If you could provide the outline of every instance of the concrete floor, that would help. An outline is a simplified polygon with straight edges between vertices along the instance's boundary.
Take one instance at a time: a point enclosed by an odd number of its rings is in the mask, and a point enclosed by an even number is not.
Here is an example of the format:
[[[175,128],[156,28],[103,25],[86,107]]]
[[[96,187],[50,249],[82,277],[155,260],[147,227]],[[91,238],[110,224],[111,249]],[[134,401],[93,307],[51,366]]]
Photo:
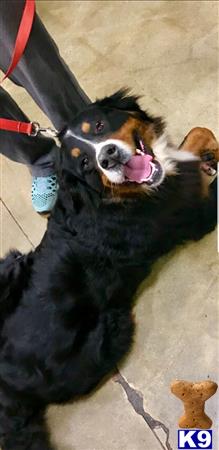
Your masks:
[[[195,381],[209,378],[218,382],[219,352],[218,342],[219,334],[218,286],[217,282],[218,264],[216,248],[216,231],[197,243],[190,243],[159,261],[154,268],[153,274],[140,289],[136,312],[137,328],[134,349],[120,368],[120,374],[117,379],[111,379],[89,398],[63,407],[51,407],[48,413],[48,421],[54,442],[58,450],[176,450],[177,421],[182,411],[182,405],[170,392],[170,382],[177,378]],[[214,1],[80,1],[41,1],[37,3],[38,12],[59,46],[62,54],[80,81],[85,90],[92,99],[108,94],[125,85],[133,88],[133,92],[144,95],[140,103],[151,112],[165,117],[171,134],[178,144],[190,128],[196,125],[210,127],[217,135],[218,79],[218,3]],[[25,167],[1,158],[1,255],[14,246],[25,252],[38,243],[47,224],[32,211],[30,196],[30,175]],[[25,112],[34,120],[48,125],[48,120],[23,90],[8,81],[4,85]],[[215,449],[217,440],[216,430],[218,398],[217,394],[207,402],[207,412],[214,421]],[[142,407],[136,412],[133,406],[141,403],[143,398]],[[169,431],[168,446],[166,441]]]

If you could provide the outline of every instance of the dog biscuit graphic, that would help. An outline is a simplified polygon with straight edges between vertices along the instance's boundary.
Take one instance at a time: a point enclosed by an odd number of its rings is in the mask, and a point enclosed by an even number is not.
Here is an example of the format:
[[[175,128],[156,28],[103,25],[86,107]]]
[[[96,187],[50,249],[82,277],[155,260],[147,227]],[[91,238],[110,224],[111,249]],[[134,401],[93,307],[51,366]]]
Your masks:
[[[212,424],[212,420],[206,415],[204,409],[205,405],[205,401],[215,394],[217,388],[217,384],[210,380],[198,382],[192,382],[177,380],[171,383],[171,392],[177,397],[183,401],[184,405],[184,415],[180,418],[178,423],[180,428],[195,428],[206,429],[211,428]]]

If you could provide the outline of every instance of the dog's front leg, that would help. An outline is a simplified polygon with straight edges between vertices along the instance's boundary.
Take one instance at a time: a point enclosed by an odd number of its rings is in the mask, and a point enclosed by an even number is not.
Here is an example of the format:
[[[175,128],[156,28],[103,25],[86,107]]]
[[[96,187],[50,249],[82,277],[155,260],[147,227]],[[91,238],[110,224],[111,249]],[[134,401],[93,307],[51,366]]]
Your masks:
[[[209,175],[215,175],[217,168],[217,162],[219,162],[219,144],[217,140],[212,131],[206,128],[202,127],[196,127],[191,130],[186,136],[178,149],[182,150],[186,150],[193,153],[195,155],[200,157],[201,161],[201,167],[202,171]]]
[[[190,130],[179,147],[180,150],[185,150],[190,152],[197,156],[202,160],[200,166],[202,174],[203,194],[205,197],[209,195],[209,186],[214,178],[213,177],[217,171],[217,164],[219,161],[219,144],[216,138],[213,133],[209,129],[202,127],[197,127]]]

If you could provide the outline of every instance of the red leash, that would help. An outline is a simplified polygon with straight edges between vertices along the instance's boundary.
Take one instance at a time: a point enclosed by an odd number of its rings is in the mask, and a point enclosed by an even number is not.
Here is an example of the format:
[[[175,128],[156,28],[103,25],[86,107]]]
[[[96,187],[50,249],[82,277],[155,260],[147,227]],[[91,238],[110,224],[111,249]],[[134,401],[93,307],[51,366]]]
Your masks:
[[[23,12],[16,39],[13,53],[11,62],[7,71],[3,78],[0,82],[0,84],[8,77],[9,77],[19,62],[23,54],[29,39],[32,28],[35,12],[35,0],[26,0]],[[30,136],[36,136],[40,132],[48,132],[55,137],[57,134],[56,130],[52,130],[51,128],[40,128],[39,124],[35,122],[31,122],[27,123],[8,119],[0,118],[0,130],[11,131],[26,134]]]
[[[11,62],[7,71],[5,75],[1,81],[1,83],[11,74],[17,65],[23,54],[27,44],[31,31],[33,23],[35,12],[35,0],[26,0],[25,6],[23,12],[22,18],[19,27],[16,39],[15,46]]]
[[[0,118],[0,130],[11,131],[32,135],[33,131],[33,125],[30,121],[30,123],[21,122],[13,120]]]

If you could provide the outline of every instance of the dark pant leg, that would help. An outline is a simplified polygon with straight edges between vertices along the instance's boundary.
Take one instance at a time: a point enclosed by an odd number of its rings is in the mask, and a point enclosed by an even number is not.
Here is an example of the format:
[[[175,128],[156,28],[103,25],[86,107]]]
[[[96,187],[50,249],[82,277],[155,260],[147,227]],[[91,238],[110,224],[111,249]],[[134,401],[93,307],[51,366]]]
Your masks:
[[[0,130],[0,153],[15,161],[27,164],[34,176],[46,176],[54,173],[53,162],[55,151],[57,148],[54,140],[52,139],[41,136],[34,137],[19,133]],[[28,118],[21,110],[10,96],[4,89],[0,87],[0,117],[27,122],[29,122]]]
[[[56,45],[42,23],[36,14],[34,21],[30,37],[24,54],[16,69],[11,77],[12,80],[26,89],[34,100],[49,118],[55,127],[60,130],[70,122],[78,112],[85,108],[90,102],[90,101],[61,57]],[[1,0],[0,5],[0,67],[5,71],[9,64],[19,23],[21,18],[24,5],[24,0]]]

